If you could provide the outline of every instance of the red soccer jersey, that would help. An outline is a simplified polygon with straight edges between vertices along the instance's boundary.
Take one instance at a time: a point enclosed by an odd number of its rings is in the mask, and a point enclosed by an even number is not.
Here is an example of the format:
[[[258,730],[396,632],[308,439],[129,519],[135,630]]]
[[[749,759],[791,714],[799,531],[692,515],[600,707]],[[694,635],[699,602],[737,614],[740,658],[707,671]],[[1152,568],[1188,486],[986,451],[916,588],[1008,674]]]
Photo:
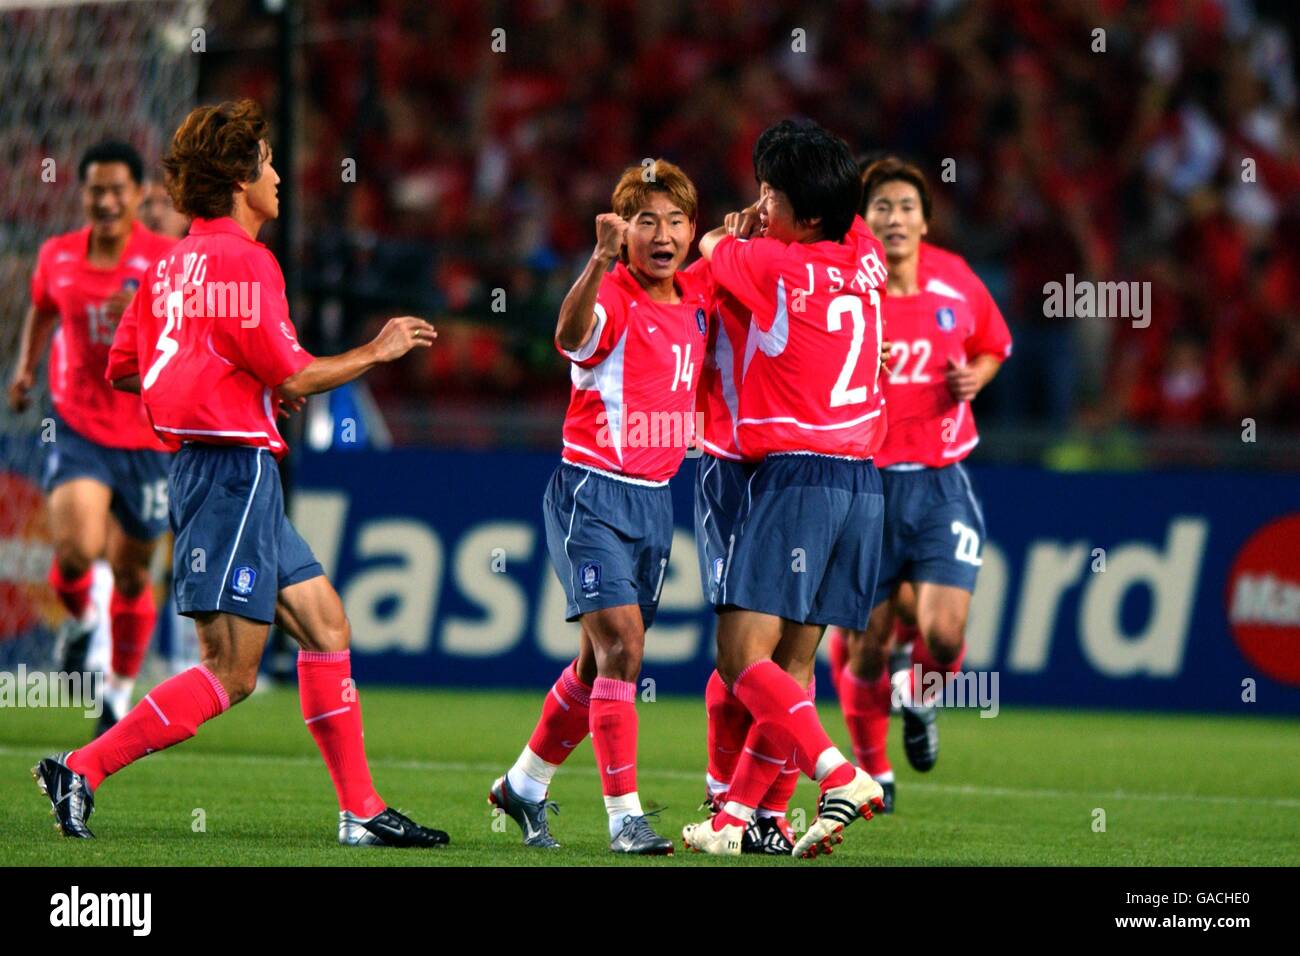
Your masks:
[[[620,263],[601,280],[595,308],[597,324],[585,346],[573,352],[561,351],[571,360],[571,398],[563,430],[564,460],[645,481],[662,482],[674,476],[694,435],[695,392],[707,337],[711,284],[706,263],[678,272],[675,280],[681,301],[677,304],[653,302],[625,265]]]
[[[933,246],[923,245],[918,270],[919,295],[887,297],[884,309],[884,338],[892,343],[885,383],[889,412],[889,430],[875,461],[881,467],[904,462],[943,468],[966,457],[979,440],[969,402],[956,403],[946,385],[945,372],[949,360],[960,365],[984,353],[1004,359],[1011,353],[1011,338],[1003,317],[986,288],[961,257]]]
[[[715,247],[711,262],[714,280],[754,313],[745,343],[736,433],[737,443],[745,457],[757,459],[774,452],[797,451],[862,458],[873,456],[884,434],[883,395],[879,380],[880,305],[887,276],[882,245],[857,220],[843,241],[788,245],[765,237],[745,241],[726,236]]]
[[[145,407],[159,437],[172,449],[187,441],[267,447],[280,459],[288,451],[275,421],[279,402],[274,390],[286,379],[313,360],[299,344],[288,312],[282,273],[273,255],[228,217],[213,220],[195,219],[189,232],[155,268],[137,294],[115,338],[109,359],[108,376],[111,380],[139,373]]]
[[[697,395],[697,414],[701,425],[699,443],[706,452],[715,456],[736,460],[744,460],[736,438],[736,423],[739,413],[739,390],[743,375],[746,342],[753,315],[734,295],[719,287],[714,290],[711,328]]]
[[[138,289],[152,265],[174,245],[174,240],[154,233],[136,220],[119,262],[108,270],[91,266],[88,257],[90,226],[49,239],[41,247],[30,286],[32,302],[42,312],[57,311],[60,321],[51,346],[49,370],[51,396],[58,415],[79,434],[101,445],[117,448],[161,450],[138,396],[112,389],[104,374],[114,333],[113,322],[108,318],[106,301],[118,292]]]

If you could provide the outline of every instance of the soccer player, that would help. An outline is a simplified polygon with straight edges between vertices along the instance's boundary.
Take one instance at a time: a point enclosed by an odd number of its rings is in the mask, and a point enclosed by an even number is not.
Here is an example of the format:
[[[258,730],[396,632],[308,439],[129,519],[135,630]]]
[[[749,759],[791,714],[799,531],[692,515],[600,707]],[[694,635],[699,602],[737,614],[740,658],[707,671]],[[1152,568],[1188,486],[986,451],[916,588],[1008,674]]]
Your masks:
[[[653,622],[670,553],[674,525],[668,481],[676,472],[692,439],[697,370],[707,340],[711,285],[706,264],[679,271],[694,239],[698,200],[693,184],[679,168],[663,160],[625,170],[613,193],[610,212],[596,217],[596,244],[591,257],[561,306],[555,343],[571,364],[572,396],[564,425],[562,458],[544,494],[544,514],[549,555],[567,598],[566,620],[580,622],[580,652],[548,692],[539,722],[515,764],[491,786],[489,800],[520,824],[526,846],[559,847],[548,828],[546,794],[557,768],[590,730],[601,780],[613,853],[670,855],[674,842],[655,833],[641,807],[636,785],[637,717],[634,704],[647,629]]]
[[[203,662],[155,687],[113,728],[84,747],[45,758],[32,771],[50,799],[58,827],[67,837],[88,838],[95,793],[105,778],[146,755],[181,742],[252,692],[271,621],[275,621],[300,643],[298,670],[302,715],[328,767],[340,805],[338,837],[340,844],[431,847],[448,843],[447,834],[420,826],[386,805],[373,786],[364,750],[360,704],[350,675],[349,628],[340,600],[306,543],[286,518],[276,462],[287,452],[275,420],[281,404],[297,409],[308,395],[326,391],[432,342],[434,328],[416,317],[392,318],[373,341],[336,357],[312,357],[299,345],[285,299],[283,277],[274,256],[255,239],[263,223],[278,216],[277,174],[272,166],[265,122],[256,103],[247,100],[194,109],[177,129],[164,164],[177,209],[195,218],[188,236],[150,270],[114,340],[107,371],[116,388],[140,391],[157,435],[176,451],[170,473],[170,519],[175,538],[173,584],[178,611],[195,619]]]
[[[887,275],[879,242],[853,225],[862,189],[858,171],[844,142],[811,123],[774,142],[759,158],[761,238],[741,239],[741,213],[733,213],[699,243],[717,282],[753,311],[735,435],[742,454],[761,460],[747,483],[740,519],[729,539],[718,600],[717,671],[753,718],[749,741],[765,735],[774,749],[758,758],[748,742],[738,761],[723,808],[708,821],[684,827],[683,838],[692,849],[727,855],[740,853],[743,832],[772,779],[759,765],[778,768],[791,758],[820,785],[819,815],[793,848],[794,855],[809,856],[829,850],[845,826],[880,803],[881,787],[845,759],[829,740],[804,687],[772,660],[779,646],[786,645],[792,660],[811,662],[825,625],[865,627],[875,584],[883,508],[879,478],[871,459],[885,431],[878,359],[880,289]]]
[[[696,467],[694,497],[695,536],[704,598],[717,607],[730,539],[741,510],[746,487],[756,463],[743,455],[735,439],[739,390],[744,376],[751,311],[730,292],[716,287],[709,341],[701,371],[697,402],[701,432],[696,438],[702,451]],[[752,717],[714,669],[705,688],[708,758],[705,804],[716,813],[722,806],[752,724]],[[744,831],[741,852],[789,856],[795,839],[785,815],[798,780],[799,768],[788,760],[758,803],[754,817]],[[765,129],[755,142],[752,154],[755,171],[761,167],[760,157],[773,142],[800,126],[795,120],[784,120]],[[814,695],[811,660],[804,669],[792,675]],[[766,755],[767,743],[758,739],[750,749],[759,757]],[[783,644],[773,658],[789,672],[792,668],[782,654]],[[751,206],[746,235],[757,225],[756,210]]]
[[[82,672],[98,613],[91,599],[93,563],[106,554],[114,577],[108,609],[113,650],[98,730],[102,733],[129,709],[132,691],[155,626],[156,612],[149,571],[155,541],[166,528],[168,454],[151,429],[139,396],[114,391],[104,377],[115,326],[149,268],[173,246],[173,240],[151,232],[135,218],[143,195],[143,162],[131,145],[110,141],[93,146],[82,155],[78,168],[86,227],[47,240],[41,248],[31,283],[31,301],[22,330],[18,360],[8,393],[13,410],[25,410],[45,345],[57,323],[50,355],[49,378],[54,410],[53,440],[48,443],[44,482],[55,552],[48,579],[69,615],[59,634],[61,666],[68,672]]]
[[[885,245],[889,274],[883,317],[890,354],[885,384],[890,429],[875,459],[881,471],[886,507],[880,573],[868,626],[831,635],[833,672],[859,765],[884,786],[888,813],[893,811],[895,785],[885,746],[891,707],[891,671],[908,671],[898,677],[906,756],[919,772],[933,768],[939,752],[935,708],[914,693],[915,671],[956,673],[961,667],[967,615],[981,560],[980,551],[985,531],[980,506],[961,462],[979,442],[970,403],[1010,355],[1012,344],[1008,328],[987,289],[960,256],[923,242],[932,209],[924,174],[915,166],[889,156],[864,170],[864,215],[871,230]],[[910,655],[901,643],[895,666],[888,666],[895,632],[912,639]]]

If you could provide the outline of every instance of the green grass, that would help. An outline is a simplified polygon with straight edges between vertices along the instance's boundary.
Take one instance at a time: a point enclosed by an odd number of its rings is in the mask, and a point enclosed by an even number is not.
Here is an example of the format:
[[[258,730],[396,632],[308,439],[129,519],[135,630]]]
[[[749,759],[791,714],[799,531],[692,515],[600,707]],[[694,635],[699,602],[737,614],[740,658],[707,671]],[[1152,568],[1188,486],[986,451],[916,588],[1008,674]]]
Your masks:
[[[889,742],[899,776],[897,814],[854,825],[832,857],[813,863],[750,856],[729,862],[680,852],[670,860],[620,860],[607,853],[606,824],[589,742],[581,745],[555,779],[551,795],[563,808],[551,827],[565,847],[557,852],[524,851],[512,821],[494,821],[485,800],[488,785],[518,754],[540,709],[541,693],[366,690],[364,697],[368,750],[377,787],[385,798],[415,818],[450,831],[454,845],[441,851],[361,850],[337,846],[335,796],[303,721],[293,689],[262,692],[203,729],[196,739],[130,767],[101,786],[92,825],[99,839],[84,843],[60,839],[27,769],[42,755],[83,742],[92,724],[74,710],[4,710],[0,720],[0,865],[709,865],[1297,865],[1300,861],[1300,737],[1292,720],[1015,710],[985,720],[970,710],[941,715],[942,757],[934,772],[920,776],[904,766],[895,727]],[[640,705],[640,792],[647,809],[665,807],[659,831],[678,838],[683,824],[700,818],[705,721],[700,699],[676,698]],[[848,742],[838,709],[828,700],[819,706],[828,729],[842,746]],[[812,814],[815,790],[804,780],[791,806]],[[1093,832],[1094,808],[1105,810],[1105,833]],[[206,814],[206,833],[192,829],[196,807]]]

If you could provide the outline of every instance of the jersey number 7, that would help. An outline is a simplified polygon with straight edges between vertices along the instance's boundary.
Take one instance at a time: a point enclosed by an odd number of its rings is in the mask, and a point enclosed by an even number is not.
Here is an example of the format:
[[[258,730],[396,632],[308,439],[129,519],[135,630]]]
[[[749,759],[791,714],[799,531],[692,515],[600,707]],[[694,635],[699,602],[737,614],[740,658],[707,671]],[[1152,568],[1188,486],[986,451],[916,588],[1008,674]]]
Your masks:
[[[169,336],[171,332],[180,330],[183,311],[183,292],[178,289],[168,293],[165,300],[166,320],[155,347],[161,353],[151,366],[142,382],[142,389],[147,390],[156,382],[163,369],[179,350],[179,343]]]

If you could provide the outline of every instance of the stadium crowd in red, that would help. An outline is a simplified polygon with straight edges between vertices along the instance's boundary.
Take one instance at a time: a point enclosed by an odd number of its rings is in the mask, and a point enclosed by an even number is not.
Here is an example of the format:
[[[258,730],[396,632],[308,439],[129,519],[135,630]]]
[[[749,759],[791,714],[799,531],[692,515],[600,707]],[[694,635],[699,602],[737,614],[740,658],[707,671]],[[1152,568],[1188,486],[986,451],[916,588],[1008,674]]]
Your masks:
[[[1001,303],[1017,342],[1017,356],[988,395],[988,420],[1048,424],[1133,422],[1165,428],[1300,420],[1300,249],[1300,176],[1294,22],[1284,1],[1162,0],[1151,3],[984,0],[948,3],[899,2],[646,4],[626,0],[597,4],[544,0],[487,5],[465,0],[380,0],[365,7],[329,0],[307,9],[306,103],[299,161],[312,244],[304,276],[318,296],[343,296],[346,333],[394,301],[429,308],[447,334],[424,367],[389,389],[458,385],[464,397],[504,391],[562,399],[550,336],[559,299],[592,245],[592,224],[621,168],[655,154],[671,159],[693,176],[702,198],[702,230],[754,196],[749,150],[759,130],[778,117],[806,113],[864,152],[888,150],[915,160],[929,173],[937,197],[931,239],[964,253]],[[1043,286],[1079,280],[1151,282],[1150,327],[1136,329],[1127,318],[1046,317]],[[226,57],[207,70],[207,91],[275,101],[275,72],[254,58]],[[355,183],[340,175],[345,158],[356,159]]]

